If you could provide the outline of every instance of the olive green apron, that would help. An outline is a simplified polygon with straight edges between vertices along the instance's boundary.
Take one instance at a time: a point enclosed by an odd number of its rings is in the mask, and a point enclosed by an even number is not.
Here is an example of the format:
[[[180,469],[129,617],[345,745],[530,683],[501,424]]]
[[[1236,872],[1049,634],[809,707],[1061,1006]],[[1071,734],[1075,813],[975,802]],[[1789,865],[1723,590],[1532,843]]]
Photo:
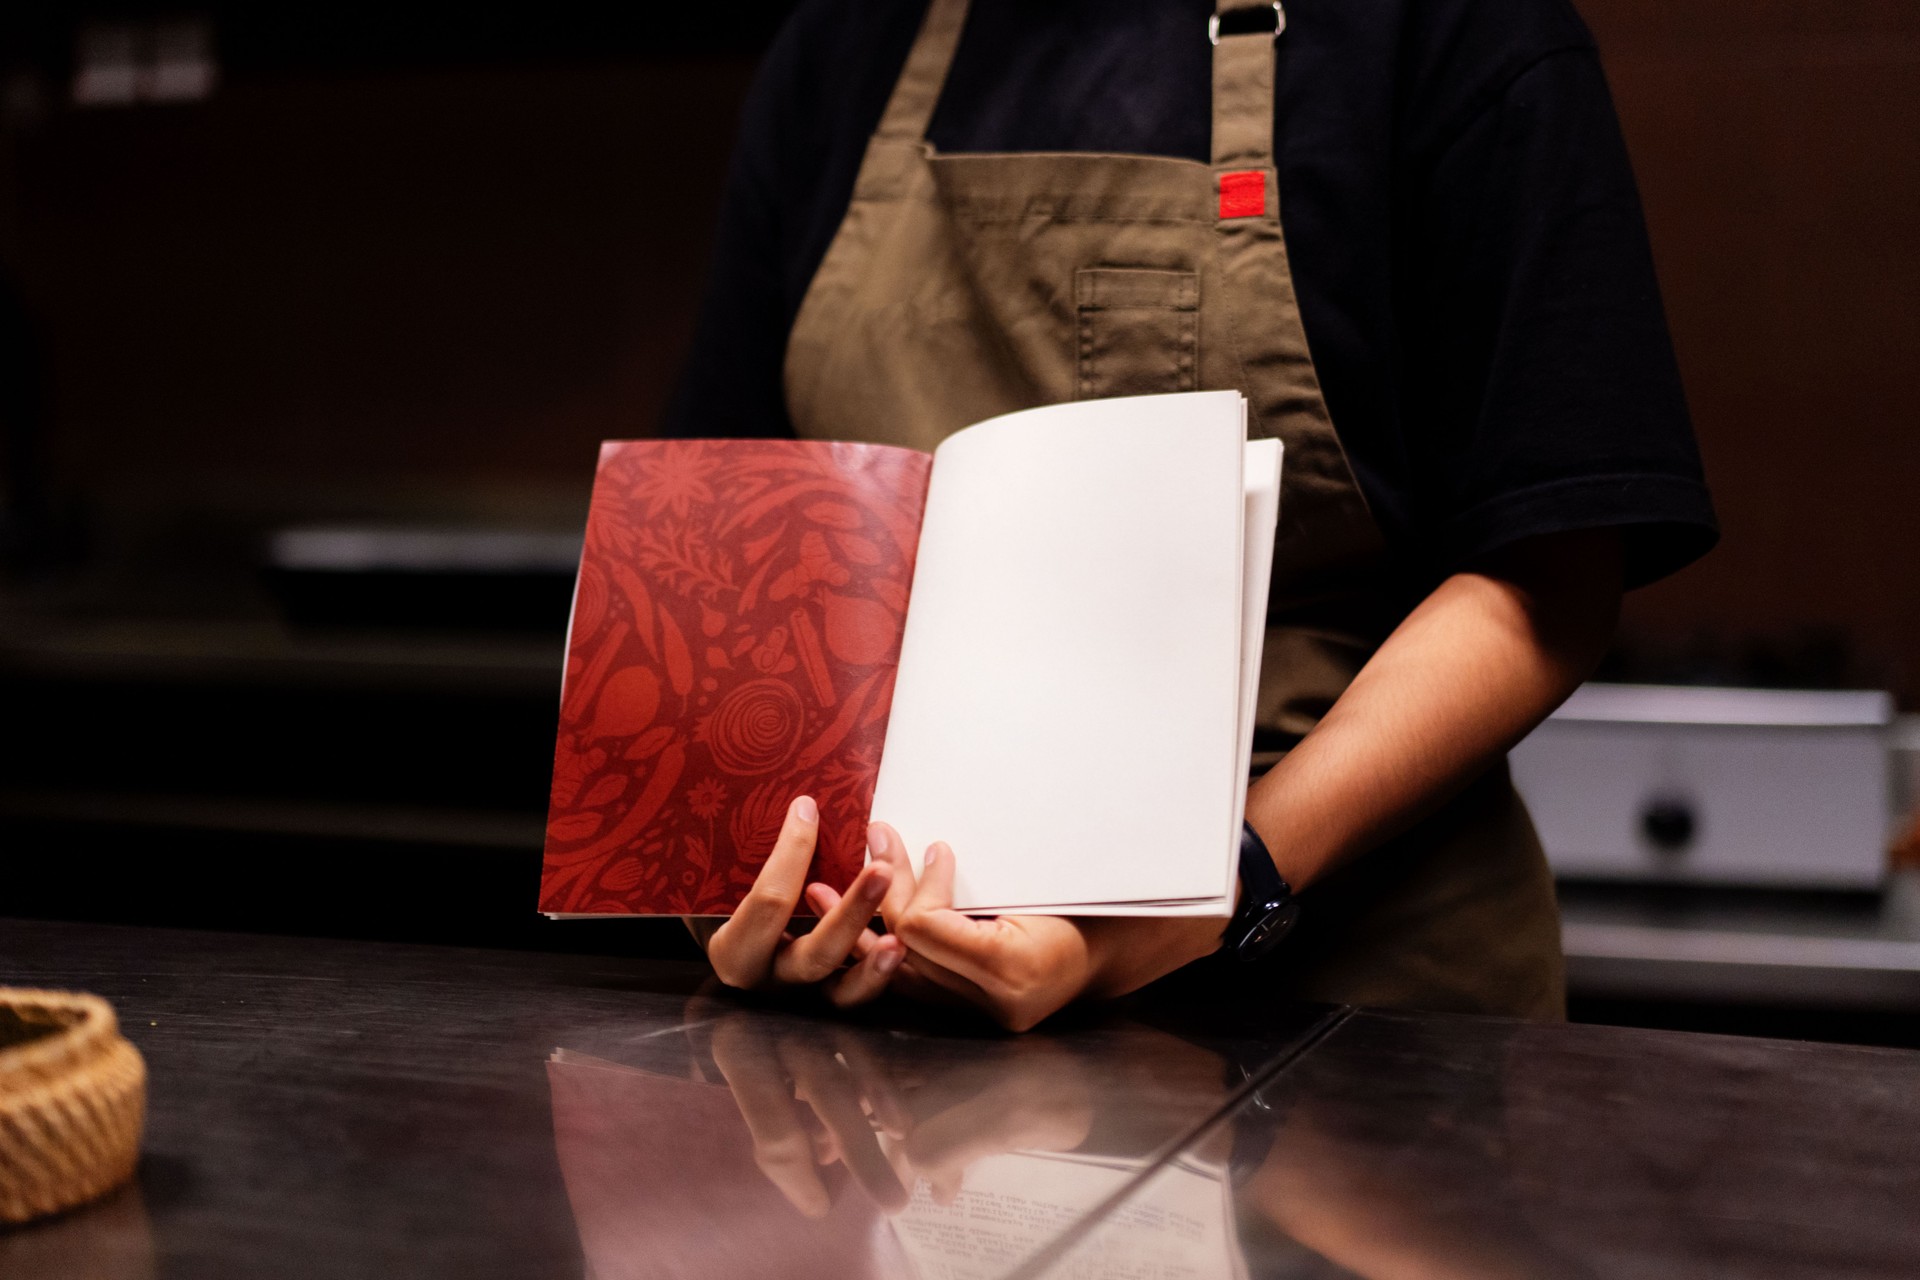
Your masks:
[[[1254,433],[1284,441],[1283,493],[1257,723],[1294,739],[1311,729],[1398,620],[1383,582],[1385,543],[1357,485],[1319,389],[1291,279],[1272,154],[1275,32],[1221,35],[1213,53],[1212,165],[1165,157],[1093,154],[937,154],[924,137],[965,19],[966,0],[933,0],[863,161],[846,215],[805,296],[790,336],[784,372],[787,406],[800,435],[932,447],[958,429],[992,415],[1079,398],[1233,388],[1247,396]],[[1564,1008],[1558,926],[1550,876],[1529,822],[1501,768],[1409,835],[1346,866],[1304,893],[1306,923],[1272,966],[1272,986],[1291,995],[1348,1003],[1554,1016]],[[1278,7],[1220,0],[1219,11]]]

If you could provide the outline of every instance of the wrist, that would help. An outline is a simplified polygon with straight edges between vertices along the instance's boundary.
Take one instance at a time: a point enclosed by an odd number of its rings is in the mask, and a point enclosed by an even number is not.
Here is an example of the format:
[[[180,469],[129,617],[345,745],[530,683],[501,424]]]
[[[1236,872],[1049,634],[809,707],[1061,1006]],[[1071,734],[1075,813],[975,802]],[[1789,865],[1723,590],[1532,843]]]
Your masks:
[[[1109,920],[1081,920],[1088,941],[1091,978],[1089,992],[1104,997],[1116,997],[1130,993],[1193,962],[1206,958],[1220,948],[1226,920],[1212,917],[1175,917],[1159,919]]]

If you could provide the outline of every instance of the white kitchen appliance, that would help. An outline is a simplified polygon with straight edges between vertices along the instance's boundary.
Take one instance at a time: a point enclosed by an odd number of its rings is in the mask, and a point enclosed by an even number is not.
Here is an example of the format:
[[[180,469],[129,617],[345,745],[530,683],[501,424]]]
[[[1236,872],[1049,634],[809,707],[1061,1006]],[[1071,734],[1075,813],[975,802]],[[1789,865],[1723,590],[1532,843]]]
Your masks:
[[[1894,700],[1884,692],[1790,691],[1673,686],[1589,684],[1512,752],[1512,768],[1557,876],[1568,879],[1872,890],[1885,878],[1894,799],[1890,753]]]

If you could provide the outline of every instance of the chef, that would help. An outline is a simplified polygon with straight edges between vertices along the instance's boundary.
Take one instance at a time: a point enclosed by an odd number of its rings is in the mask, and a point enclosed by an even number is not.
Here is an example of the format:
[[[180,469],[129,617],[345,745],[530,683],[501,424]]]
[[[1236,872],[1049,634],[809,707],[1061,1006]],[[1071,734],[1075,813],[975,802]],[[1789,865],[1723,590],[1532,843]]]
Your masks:
[[[869,863],[845,894],[805,882],[818,808],[798,796],[751,896],[725,923],[695,927],[720,978],[737,987],[817,985],[835,1004],[858,1004],[887,990],[975,1006],[1006,1027],[1027,1028],[1077,998],[1121,995],[1203,959],[1277,998],[1555,1018],[1565,1013],[1558,922],[1550,874],[1503,755],[1594,670],[1612,635],[1623,591],[1670,573],[1708,550],[1717,535],[1662,313],[1636,189],[1591,37],[1565,0],[1038,0],[809,0],[787,22],[749,94],[722,212],[713,282],[667,428],[680,435],[781,434],[921,446],[992,414],[1078,398],[1235,388],[1248,399],[1252,432],[1285,442],[1283,493],[1259,704],[1260,737],[1287,752],[1249,791],[1237,913],[1232,920],[973,918],[950,909],[954,867],[967,851],[934,844],[916,875],[896,832],[875,822]],[[822,918],[810,933],[788,927],[802,901]]]

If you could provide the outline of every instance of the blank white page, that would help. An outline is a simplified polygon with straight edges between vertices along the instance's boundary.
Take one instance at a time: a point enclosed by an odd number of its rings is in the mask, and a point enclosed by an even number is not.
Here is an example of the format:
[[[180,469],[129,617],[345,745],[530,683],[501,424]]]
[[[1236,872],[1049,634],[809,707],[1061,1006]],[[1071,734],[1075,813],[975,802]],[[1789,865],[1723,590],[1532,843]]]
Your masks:
[[[926,845],[944,839],[956,852],[956,907],[981,911],[1043,910],[1063,904],[1219,898],[1232,887],[1222,850],[1238,842],[1241,695],[1244,402],[1234,391],[1073,402],[1004,416],[957,432],[936,452],[873,815],[900,830],[917,868]]]
[[[1270,581],[1279,504],[1282,444],[1277,438],[1247,441],[1244,456],[1244,503],[1240,688],[1239,755],[1235,773],[1243,779],[1249,776]],[[1233,831],[1228,846],[1222,850],[1228,891],[1223,896],[1156,903],[1096,904],[1069,904],[1060,914],[1149,916],[1218,917],[1231,916],[1235,899],[1231,888],[1239,870],[1239,825],[1244,815],[1245,789],[1237,793]]]

